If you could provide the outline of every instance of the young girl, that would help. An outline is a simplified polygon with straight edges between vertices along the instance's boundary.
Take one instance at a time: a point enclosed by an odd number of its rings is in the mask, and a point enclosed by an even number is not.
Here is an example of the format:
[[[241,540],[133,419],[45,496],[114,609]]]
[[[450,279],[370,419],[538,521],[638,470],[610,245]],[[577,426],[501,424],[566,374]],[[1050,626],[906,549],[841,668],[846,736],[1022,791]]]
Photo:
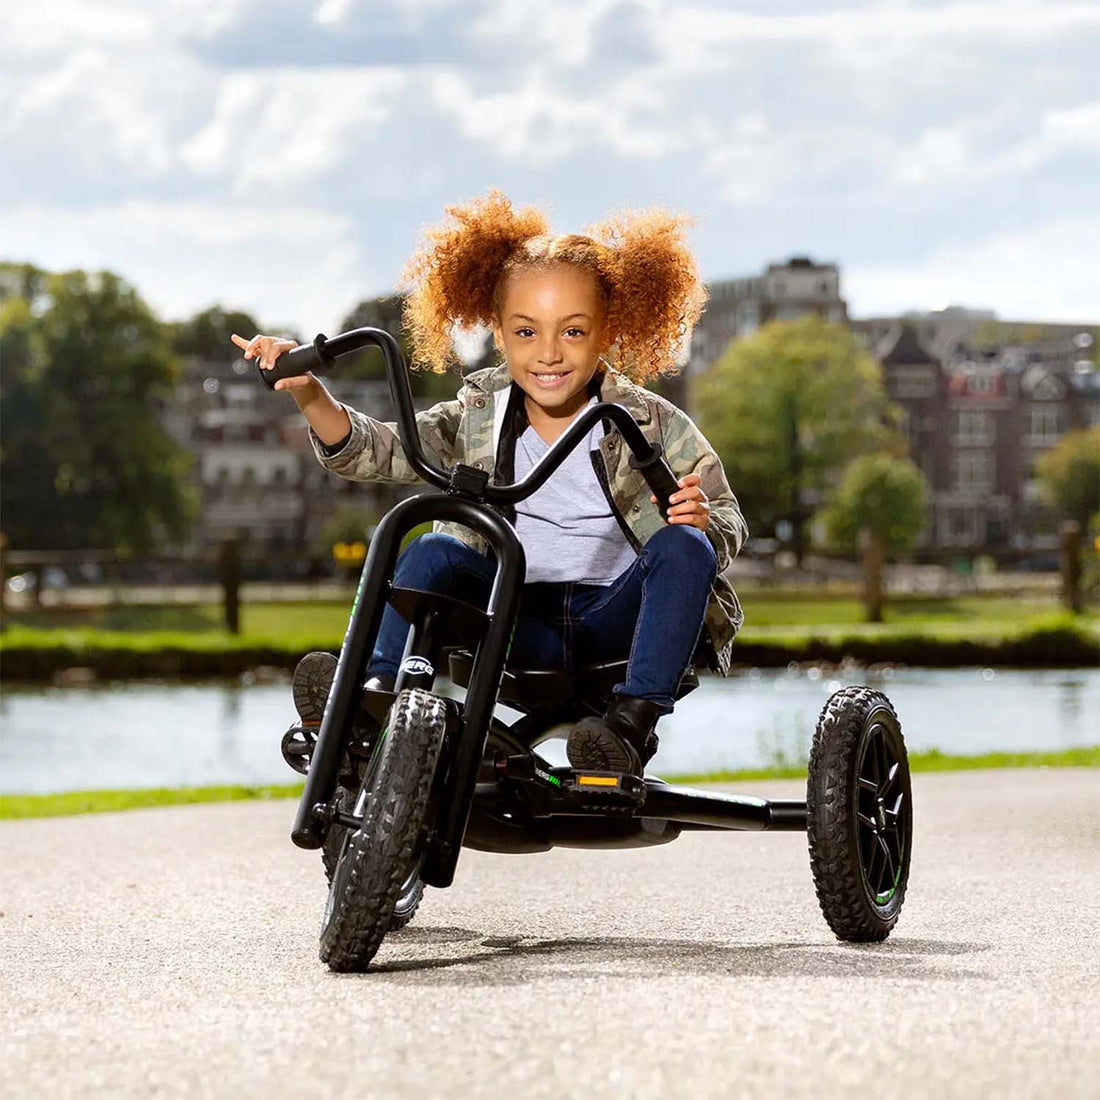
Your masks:
[[[706,295],[683,235],[685,220],[656,210],[613,217],[584,235],[552,235],[543,213],[529,206],[519,211],[495,188],[486,197],[446,208],[455,221],[429,230],[402,275],[408,290],[404,316],[416,365],[444,372],[454,361],[451,326],[490,325],[502,364],[467,375],[457,397],[417,414],[419,433],[432,461],[447,468],[460,461],[491,472],[495,482],[510,483],[524,477],[582,410],[599,401],[625,405],[649,440],[660,443],[679,484],[664,521],[617,430],[597,426],[541,489],[506,513],[525,549],[528,573],[509,661],[515,668],[570,668],[595,660],[629,659],[604,716],[583,719],[570,733],[567,749],[573,767],[640,773],[656,749],[655,721],[673,710],[675,692],[688,664],[698,655],[722,675],[728,673],[730,644],[743,616],[727,572],[748,531],[717,455],[686,413],[638,384],[675,370],[678,352],[702,310]],[[312,373],[276,383],[290,392],[310,424],[310,439],[323,466],[351,480],[417,481],[401,450],[396,428],[334,400]],[[487,602],[495,567],[483,538],[462,525],[438,522],[432,532],[412,541],[397,561],[395,584]],[[368,672],[377,686],[393,686],[408,625],[387,605]],[[248,341],[234,334],[233,340],[266,369],[294,343],[260,335]],[[313,686],[313,708],[322,707],[334,661],[324,682]]]

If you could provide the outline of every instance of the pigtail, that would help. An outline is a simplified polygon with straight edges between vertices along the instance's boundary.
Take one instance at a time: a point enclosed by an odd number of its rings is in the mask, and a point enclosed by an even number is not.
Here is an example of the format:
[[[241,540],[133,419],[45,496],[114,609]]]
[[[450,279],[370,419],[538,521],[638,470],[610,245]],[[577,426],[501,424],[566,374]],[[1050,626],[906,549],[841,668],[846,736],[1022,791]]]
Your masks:
[[[611,288],[608,322],[617,339],[609,354],[614,367],[639,382],[678,370],[677,359],[708,298],[699,274],[696,261],[686,242],[684,230],[693,222],[687,215],[673,215],[658,208],[637,212],[626,211],[615,213],[588,231],[591,237],[605,247],[600,248],[600,265]]]
[[[403,310],[403,321],[411,343],[414,361],[440,374],[457,362],[451,337],[451,326],[491,325],[494,306],[494,294],[507,261],[526,240],[546,234],[550,227],[544,213],[529,205],[515,212],[509,199],[495,187],[486,196],[445,208],[457,224],[426,228],[421,245],[407,263],[400,279],[409,290]]]

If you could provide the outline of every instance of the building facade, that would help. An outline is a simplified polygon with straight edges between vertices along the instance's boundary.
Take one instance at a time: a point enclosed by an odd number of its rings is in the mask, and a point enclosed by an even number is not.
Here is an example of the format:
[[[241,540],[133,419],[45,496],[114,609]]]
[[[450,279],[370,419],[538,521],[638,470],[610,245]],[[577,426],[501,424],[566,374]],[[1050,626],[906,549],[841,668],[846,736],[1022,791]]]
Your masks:
[[[301,573],[318,553],[318,539],[325,524],[340,507],[353,507],[368,516],[381,516],[405,491],[375,483],[355,483],[334,476],[318,463],[308,440],[306,421],[288,394],[271,392],[257,380],[255,364],[241,359],[226,363],[187,359],[175,401],[160,412],[167,429],[193,456],[192,479],[201,500],[200,511],[184,553],[210,561],[226,536],[238,537],[246,559],[289,562],[286,573]],[[357,382],[334,379],[325,382],[333,396],[382,420],[395,419],[386,381]]]
[[[840,294],[840,274],[836,263],[818,263],[805,256],[794,256],[784,263],[770,263],[762,275],[716,281],[708,284],[709,297],[704,313],[692,334],[685,372],[689,377],[703,372],[719,359],[732,340],[751,334],[757,328],[771,320],[791,320],[811,313],[839,324],[847,321],[847,306]]]
[[[1091,334],[1077,326],[1074,339],[1044,344],[973,348],[953,339],[951,357],[945,361],[925,348],[912,321],[898,321],[874,351],[883,367],[886,392],[900,409],[912,459],[922,471],[930,488],[929,516],[920,544],[926,548],[1023,552],[1053,550],[1058,544],[1058,518],[1044,500],[1036,475],[1037,460],[1069,431],[1100,425],[1100,373],[1080,354],[1091,347]]]

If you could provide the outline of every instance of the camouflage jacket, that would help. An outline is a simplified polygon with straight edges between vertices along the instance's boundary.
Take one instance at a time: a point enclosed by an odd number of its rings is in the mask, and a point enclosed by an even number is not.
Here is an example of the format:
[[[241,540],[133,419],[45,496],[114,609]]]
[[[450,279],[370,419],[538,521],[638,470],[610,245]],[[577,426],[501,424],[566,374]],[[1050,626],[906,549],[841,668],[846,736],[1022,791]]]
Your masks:
[[[697,471],[712,510],[706,533],[717,554],[717,571],[705,617],[708,646],[707,663],[715,671],[728,675],[732,641],[743,620],[742,609],[733,587],[730,566],[747,536],[747,527],[717,454],[689,416],[670,402],[611,369],[593,380],[602,401],[620,404],[630,412],[648,439],[661,443],[676,478]],[[498,450],[513,385],[506,365],[479,370],[466,377],[455,399],[438,403],[416,415],[420,437],[429,461],[446,469],[460,462],[499,474]],[[395,423],[383,423],[345,405],[351,424],[351,435],[338,451],[327,455],[312,427],[308,433],[319,462],[326,468],[349,480],[413,483],[419,480],[404,456]],[[642,475],[628,465],[629,452],[616,428],[610,426],[598,447],[603,461],[602,480],[622,526],[637,550],[664,524]],[[433,530],[453,536],[483,553],[489,550],[483,538],[465,526],[437,520]]]

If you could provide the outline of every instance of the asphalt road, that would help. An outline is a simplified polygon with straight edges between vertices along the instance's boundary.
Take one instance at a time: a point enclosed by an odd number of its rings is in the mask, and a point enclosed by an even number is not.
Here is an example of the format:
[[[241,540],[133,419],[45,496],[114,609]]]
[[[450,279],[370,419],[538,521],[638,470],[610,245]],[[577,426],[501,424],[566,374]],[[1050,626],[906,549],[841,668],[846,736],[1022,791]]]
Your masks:
[[[463,855],[454,888],[430,892],[413,926],[388,938],[368,975],[333,975],[317,960],[317,930],[325,892],[318,854],[296,850],[287,839],[294,803],[231,804],[0,823],[0,1091],[4,1098],[85,1096],[370,1097],[858,1097],[1097,1097],[1100,1091],[1100,773],[1084,770],[953,773],[915,776],[916,831],[909,896],[897,929],[885,945],[856,947],[836,943],[819,915],[801,834],[689,835],[662,849],[620,852],[556,851],[540,856]],[[739,789],[797,797],[797,784],[770,782]]]

